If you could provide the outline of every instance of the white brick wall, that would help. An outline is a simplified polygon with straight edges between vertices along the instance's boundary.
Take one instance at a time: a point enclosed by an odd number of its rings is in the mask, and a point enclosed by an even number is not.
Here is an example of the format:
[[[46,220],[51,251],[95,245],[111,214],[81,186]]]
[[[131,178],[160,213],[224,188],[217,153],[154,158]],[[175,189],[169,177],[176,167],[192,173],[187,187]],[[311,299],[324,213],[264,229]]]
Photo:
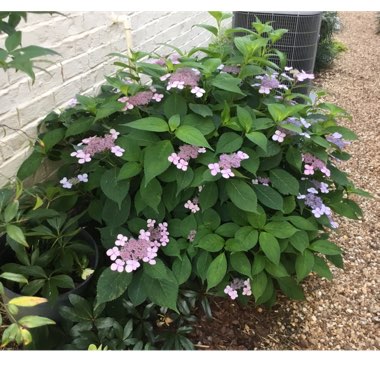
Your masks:
[[[189,12],[151,11],[136,12],[71,12],[60,15],[30,15],[27,23],[20,25],[23,32],[23,45],[38,45],[51,48],[59,52],[61,56],[48,57],[51,62],[46,68],[48,73],[38,71],[34,85],[25,74],[12,71],[4,73],[0,68],[0,127],[0,175],[0,186],[6,183],[16,172],[20,164],[30,152],[30,145],[27,136],[33,139],[36,135],[36,125],[45,115],[54,109],[63,105],[78,93],[95,93],[106,76],[115,70],[111,58],[106,55],[112,52],[127,52],[127,42],[125,25],[116,19],[122,16],[129,21],[131,32],[131,48],[147,51],[155,50],[164,54],[171,50],[167,47],[158,45],[158,43],[169,43],[186,51],[206,43],[210,37],[209,33],[199,28],[191,28],[198,23],[213,23],[212,19],[207,12],[193,11]],[[3,46],[4,35],[0,39],[0,46]]]

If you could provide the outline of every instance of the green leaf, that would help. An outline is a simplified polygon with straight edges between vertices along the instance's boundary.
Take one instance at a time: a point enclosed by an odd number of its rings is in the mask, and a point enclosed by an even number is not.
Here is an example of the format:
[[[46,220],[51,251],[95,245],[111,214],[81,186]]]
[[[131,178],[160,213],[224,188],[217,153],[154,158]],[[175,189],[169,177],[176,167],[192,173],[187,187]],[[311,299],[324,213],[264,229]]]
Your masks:
[[[165,246],[160,248],[164,253],[165,255],[169,256],[180,257],[180,250],[179,246],[177,242],[174,238],[170,238],[170,239],[169,243]]]
[[[183,116],[187,114],[187,103],[185,99],[180,95],[175,93],[170,94],[165,100],[163,104],[164,113],[167,118],[168,119],[174,115],[178,114],[181,116]]]
[[[255,254],[254,259],[252,266],[252,276],[256,275],[262,271],[264,270],[266,264],[266,260],[264,256],[260,255],[256,255]]]
[[[265,270],[273,277],[278,278],[287,277],[290,275],[289,274],[283,264],[280,263],[276,264],[275,264],[267,259],[266,258],[265,266]]]
[[[57,128],[47,132],[43,135],[42,139],[44,146],[45,152],[49,152],[51,149],[53,147],[60,142],[64,138],[65,134],[65,129],[63,128]]]
[[[15,282],[27,284],[28,282],[28,281],[24,276],[20,274],[4,272],[5,273],[0,274],[0,278],[1,278]]]
[[[209,106],[205,105],[197,104],[190,103],[189,106],[190,109],[195,113],[202,116],[202,117],[213,116],[213,113]]]
[[[307,250],[305,250],[302,254],[298,255],[295,262],[295,268],[298,282],[299,282],[307,276],[313,270],[314,264],[314,254]]]
[[[298,149],[294,147],[290,146],[286,154],[286,159],[288,163],[300,171],[301,171],[302,165],[302,160],[301,151]]]
[[[155,117],[144,117],[146,118],[139,119],[125,124],[121,124],[121,126],[127,126],[141,131],[160,132],[168,132],[169,130],[169,126],[165,120]],[[178,113],[178,110],[177,112],[174,113]]]
[[[237,134],[233,132],[227,132],[223,134],[222,134],[217,143],[216,148],[216,153],[230,153],[238,151],[241,147],[243,143],[243,138]]]
[[[229,74],[225,73],[221,74],[219,74],[211,80],[211,85],[212,85],[217,88],[230,92],[241,95],[245,95],[241,90],[239,86],[241,83],[241,79],[236,78]]]
[[[146,300],[147,296],[143,282],[143,271],[138,271],[133,275],[133,279],[128,287],[127,292],[129,298],[135,307],[141,304]]]
[[[162,188],[159,181],[155,178],[151,180],[147,186],[141,186],[140,190],[140,194],[142,199],[145,203],[147,205],[157,212],[158,212],[158,206],[160,205],[162,197]]]
[[[271,261],[275,264],[279,264],[280,258],[280,248],[279,244],[277,240],[272,234],[265,232],[261,232],[259,236],[259,243],[262,250],[268,258]]]
[[[127,162],[122,166],[118,175],[118,180],[123,180],[131,178],[137,175],[141,172],[142,168],[140,163],[134,162]]]
[[[97,291],[96,304],[99,305],[116,299],[122,295],[127,289],[132,279],[132,274],[125,272],[119,272],[113,271],[109,268],[106,268],[102,273],[99,278],[97,284]]]
[[[25,307],[31,307],[39,305],[42,303],[48,302],[46,298],[39,297],[35,297],[21,296],[23,297],[18,297],[12,298],[9,302],[10,305],[13,305]]]
[[[126,136],[119,136],[117,140],[117,145],[125,150],[121,158],[126,161],[139,162],[141,158],[141,150],[139,145],[142,141],[137,141],[130,136],[134,135],[135,138],[137,134],[142,138],[147,135],[149,136],[153,133],[150,132],[138,131],[134,131]],[[149,145],[154,142],[160,140],[158,138],[147,142],[145,140],[145,145]],[[152,136],[158,136],[154,135]]]
[[[186,282],[189,278],[191,274],[192,268],[191,263],[187,255],[185,255],[180,258],[177,258],[174,260],[172,270],[177,280],[179,285],[180,285]]]
[[[240,227],[237,224],[233,223],[225,223],[216,229],[215,233],[221,236],[226,237],[234,237],[234,236],[236,232]]]
[[[50,279],[54,284],[56,286],[62,288],[70,289],[74,289],[75,287],[75,285],[73,280],[70,276],[63,274],[59,274],[61,275],[56,275],[50,278]]]
[[[209,252],[217,252],[223,249],[224,245],[224,239],[218,235],[216,234],[209,234],[204,236],[198,241],[197,247],[201,248]]]
[[[4,211],[3,218],[5,223],[9,223],[10,221],[14,219],[14,218],[17,214],[19,207],[19,201],[17,200],[13,200],[12,202],[8,204]]]
[[[200,27],[204,29],[205,29],[210,32],[216,36],[218,36],[218,29],[215,27],[210,25],[204,24],[195,24],[194,26]]]
[[[189,186],[192,182],[194,177],[194,173],[192,169],[188,167],[186,171],[178,170],[177,171],[176,182],[177,180],[177,185],[176,198],[180,192],[185,189],[188,189]]]
[[[304,300],[305,298],[303,291],[301,286],[297,284],[293,278],[289,277],[286,277],[282,278],[278,278],[277,281],[280,287],[284,294],[293,299],[298,300]]]
[[[333,277],[328,265],[323,258],[316,256],[314,258],[314,266],[312,270],[312,271],[316,273],[321,277],[323,277],[329,280],[331,280]]]
[[[270,233],[274,236],[281,239],[288,238],[295,234],[298,230],[291,225],[291,224],[285,221],[273,221],[275,222],[270,222],[264,226],[265,231],[269,232]]]
[[[22,325],[23,327],[30,328],[34,328],[47,325],[51,325],[56,324],[55,321],[45,317],[35,316],[25,316],[18,320],[18,324]]]
[[[91,129],[95,119],[91,116],[87,116],[76,120],[70,124],[67,128],[65,136],[66,138],[69,137],[78,135],[86,132]]]
[[[298,195],[299,191],[299,184],[297,179],[287,172],[285,170],[277,168],[278,169],[272,169],[269,176],[273,186],[283,194]]]
[[[214,287],[220,283],[223,279],[227,271],[227,261],[224,253],[222,253],[216,257],[211,263],[209,266],[207,273],[206,280],[207,278],[207,290]]]
[[[290,242],[294,248],[298,250],[299,252],[303,253],[305,250],[309,245],[309,238],[307,232],[303,231],[298,231],[290,238]]]
[[[303,230],[308,231],[314,231],[318,230],[318,226],[311,220],[298,216],[290,216],[286,218],[296,227]]]
[[[127,195],[129,191],[129,181],[126,180],[118,181],[119,171],[117,168],[113,168],[104,172],[101,178],[100,182],[100,186],[103,192],[107,197],[115,202],[119,205],[120,210],[122,202]]]
[[[231,265],[234,270],[246,276],[251,277],[251,264],[245,253],[241,252],[236,252],[231,254],[230,259]]]
[[[257,208],[257,198],[255,192],[252,187],[242,180],[234,179],[229,179],[226,183],[225,187],[227,194],[231,200],[233,204],[243,211],[252,212],[256,212]]]
[[[145,182],[145,186],[147,186],[151,180],[159,175],[165,171],[171,164],[168,158],[174,151],[172,144],[169,140],[163,140],[146,147],[144,153],[144,166]]]
[[[5,40],[5,46],[8,52],[12,52],[13,51],[20,45],[21,45],[21,41],[22,35],[21,31],[16,31],[16,32],[9,35]]]
[[[252,248],[257,244],[258,238],[258,231],[252,227],[250,226],[243,226],[245,227],[241,227],[237,232],[236,231],[235,238],[241,242],[245,249],[247,251]]]
[[[310,245],[310,249],[314,251],[316,251],[326,255],[340,255],[342,254],[342,250],[335,244],[327,240],[317,240]]]
[[[197,129],[191,126],[188,126],[184,125],[179,127],[175,130],[175,134],[178,139],[188,144],[194,145],[198,147],[206,147],[212,150],[211,146],[208,143],[206,139],[201,132]]]
[[[263,204],[263,205],[275,210],[279,210],[282,211],[283,207],[283,199],[281,195],[276,191],[269,186],[259,185],[254,185],[254,190],[256,193],[258,201]]]
[[[45,156],[36,151],[33,151],[31,155],[25,160],[23,162],[18,170],[17,175],[17,177],[21,180],[23,180],[30,176],[34,174],[41,165],[41,163],[44,157]]]
[[[146,293],[149,299],[154,303],[162,307],[167,307],[175,311],[178,311],[176,306],[178,295],[178,285],[177,281],[175,277],[171,271],[167,270],[167,277],[160,279],[155,279],[144,275],[142,278],[143,285]]]
[[[269,112],[275,122],[280,122],[287,118],[288,116],[287,108],[284,105],[275,103],[276,104],[269,104],[267,105],[268,109]]]
[[[121,111],[124,106],[124,104],[113,99],[111,99],[100,105],[98,109],[96,111],[96,116],[95,121],[105,118],[119,111]]]
[[[202,212],[214,206],[216,203],[218,199],[218,188],[215,182],[208,182],[203,188],[199,196],[199,201]]]
[[[123,225],[127,221],[129,217],[131,205],[131,200],[128,195],[122,202],[120,207],[113,201],[107,198],[106,201],[100,203],[100,209],[102,209],[101,216],[102,220],[106,223],[107,226],[111,226],[116,227]],[[99,209],[96,209],[96,212],[99,213]],[[119,211],[122,210],[122,212]]]
[[[237,117],[240,124],[246,132],[248,132],[252,129],[253,123],[253,119],[251,115],[245,108],[238,106],[236,106],[237,112]]]
[[[6,226],[6,232],[9,238],[10,238],[18,243],[19,243],[26,247],[30,247],[29,246],[25,238],[25,236],[21,228],[15,225],[9,224],[7,225]]]
[[[268,280],[266,275],[265,272],[261,272],[254,276],[253,276],[251,283],[252,292],[257,302],[258,298],[262,296],[267,286],[267,284]]]
[[[247,138],[252,142],[257,145],[262,149],[265,151],[267,151],[267,146],[268,140],[266,136],[263,133],[259,132],[251,132],[247,134],[246,133],[246,138]]]
[[[157,259],[155,265],[145,264],[144,265],[144,275],[151,277],[151,278],[160,279],[166,278],[167,274],[167,269],[164,263],[159,259]]]

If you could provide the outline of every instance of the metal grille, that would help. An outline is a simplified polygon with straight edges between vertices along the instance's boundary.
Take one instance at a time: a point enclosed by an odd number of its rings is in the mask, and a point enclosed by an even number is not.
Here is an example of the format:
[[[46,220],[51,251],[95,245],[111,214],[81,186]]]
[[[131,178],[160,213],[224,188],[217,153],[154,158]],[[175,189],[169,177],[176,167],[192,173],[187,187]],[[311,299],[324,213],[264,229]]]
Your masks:
[[[304,70],[309,73],[313,72],[318,44],[321,19],[321,12],[304,12],[308,14],[302,14],[302,12],[267,13],[261,12],[251,12],[240,11],[234,12],[233,27],[243,27],[248,29],[252,29],[251,23],[255,21],[257,16],[263,22],[272,21],[272,25],[276,30],[281,28],[289,30],[278,43],[273,46],[287,55],[287,65],[292,66],[300,70]],[[274,63],[278,63],[278,58],[273,58]]]

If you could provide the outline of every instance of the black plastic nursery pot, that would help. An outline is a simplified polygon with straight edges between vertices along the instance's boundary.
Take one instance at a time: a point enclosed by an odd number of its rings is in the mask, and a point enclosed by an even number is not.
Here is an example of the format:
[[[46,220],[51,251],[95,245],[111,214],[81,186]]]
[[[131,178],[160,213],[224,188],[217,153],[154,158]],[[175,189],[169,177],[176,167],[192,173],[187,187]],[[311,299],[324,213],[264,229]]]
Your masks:
[[[49,318],[57,322],[61,322],[62,318],[59,312],[60,307],[70,305],[69,301],[69,297],[71,294],[82,295],[85,291],[93,275],[92,273],[87,279],[80,283],[73,289],[64,293],[59,295],[57,299],[54,303],[48,302],[32,307],[18,307],[17,319],[28,315],[35,315]],[[94,254],[89,257],[89,263],[91,268],[95,270],[97,268],[99,261],[99,253],[97,245],[92,236],[87,231],[83,230],[79,233],[79,237],[85,241],[94,248]],[[3,299],[5,303],[9,302],[11,299],[22,296],[22,295],[11,290],[4,286],[4,294]]]

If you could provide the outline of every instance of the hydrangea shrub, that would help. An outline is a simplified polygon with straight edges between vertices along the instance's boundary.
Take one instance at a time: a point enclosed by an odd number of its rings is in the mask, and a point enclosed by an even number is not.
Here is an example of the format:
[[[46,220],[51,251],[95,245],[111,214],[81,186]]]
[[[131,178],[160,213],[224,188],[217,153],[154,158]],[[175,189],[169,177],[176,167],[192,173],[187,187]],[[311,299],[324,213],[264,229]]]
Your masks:
[[[175,48],[175,53],[165,57],[134,51],[130,58],[120,55],[119,70],[114,76],[109,76],[99,95],[92,97],[78,95],[61,114],[51,113],[43,122],[44,130],[31,156],[20,168],[19,177],[23,179],[33,173],[43,160],[61,160],[56,183],[67,191],[67,200],[80,209],[86,209],[88,216],[100,231],[104,255],[110,264],[100,275],[97,285],[97,303],[101,304],[124,296],[136,306],[148,301],[176,310],[179,289],[195,289],[199,292],[247,300],[252,296],[257,304],[274,304],[278,289],[293,299],[304,299],[300,282],[312,272],[328,279],[332,277],[329,265],[343,267],[342,250],[329,240],[330,230],[338,228],[337,214],[356,219],[362,212],[350,195],[366,193],[356,188],[338,165],[351,157],[343,149],[357,135],[339,124],[339,119],[350,117],[343,109],[320,98],[323,92],[314,91],[308,96],[296,93],[306,79],[312,79],[313,75],[287,66],[284,55],[271,47],[286,31],[273,29],[269,24],[253,23],[253,30],[228,29],[222,40],[220,26],[225,14],[213,11],[218,26],[204,26],[224,43],[215,42],[204,48],[196,48],[186,53]],[[274,56],[280,57],[280,66],[269,60]]]

